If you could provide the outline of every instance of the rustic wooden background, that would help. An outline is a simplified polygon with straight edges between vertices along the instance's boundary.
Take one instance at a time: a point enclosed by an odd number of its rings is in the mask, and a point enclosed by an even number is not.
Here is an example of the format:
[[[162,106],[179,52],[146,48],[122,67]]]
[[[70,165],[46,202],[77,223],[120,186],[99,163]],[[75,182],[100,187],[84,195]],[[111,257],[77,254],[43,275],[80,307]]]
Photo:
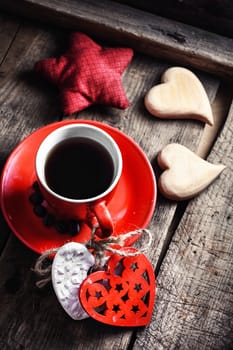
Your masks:
[[[116,1],[104,0],[97,2],[97,0],[84,0],[80,1],[74,0],[18,0],[13,5],[7,0],[1,0],[0,7],[9,12],[19,14],[27,18],[34,19],[61,27],[84,31],[95,36],[100,39],[130,46],[138,51],[157,58],[168,61],[172,64],[183,64],[221,76],[232,79],[233,75],[233,64],[232,60],[233,50],[233,39],[229,38],[182,23],[178,21],[168,19],[149,12],[141,11],[136,8],[116,3]],[[216,27],[223,27],[220,24]],[[147,0],[145,4],[149,4]],[[206,14],[210,13],[206,10]]]
[[[191,25],[232,38],[233,36],[233,4],[231,0],[170,0],[154,1],[146,0],[142,1],[138,0],[117,0],[117,1],[155,14]]]
[[[38,256],[20,243],[10,231],[1,215],[0,222],[0,348],[5,350],[77,349],[126,350],[153,349],[211,349],[221,350],[233,348],[233,228],[233,210],[232,144],[233,130],[232,81],[219,78],[218,73],[212,75],[193,69],[205,86],[213,108],[216,120],[222,120],[212,138],[202,136],[212,134],[212,130],[197,121],[185,120],[162,121],[149,115],[143,106],[143,99],[149,88],[158,83],[161,75],[172,62],[149,56],[146,47],[142,54],[143,39],[139,51],[135,50],[134,59],[124,74],[123,81],[131,106],[124,111],[104,106],[91,107],[71,117],[97,120],[118,128],[134,139],[142,148],[152,162],[157,177],[160,173],[156,161],[156,156],[159,150],[168,143],[179,142],[194,151],[201,150],[211,162],[224,164],[228,167],[211,186],[196,198],[187,202],[178,203],[167,200],[159,194],[156,210],[149,227],[153,233],[153,242],[147,254],[154,266],[157,279],[157,295],[151,324],[141,329],[120,328],[103,325],[89,319],[79,322],[71,320],[64,312],[55,297],[51,284],[39,291],[35,286],[35,276],[31,270]],[[66,47],[70,31],[69,26],[57,27],[2,13],[0,19],[0,167],[2,168],[8,156],[20,140],[41,126],[63,119],[60,109],[57,91],[36,77],[33,72],[33,66],[37,60],[62,53]],[[109,45],[119,41],[122,45],[129,41],[128,33],[117,38],[116,31],[112,40],[100,42]],[[87,28],[89,33],[93,28],[93,16],[87,6]],[[224,72],[227,73],[228,51],[226,55]],[[93,31],[93,35],[98,41],[101,32],[96,35]],[[205,145],[211,138],[211,149]],[[99,11],[94,14],[100,20]],[[233,68],[230,63],[229,71]]]

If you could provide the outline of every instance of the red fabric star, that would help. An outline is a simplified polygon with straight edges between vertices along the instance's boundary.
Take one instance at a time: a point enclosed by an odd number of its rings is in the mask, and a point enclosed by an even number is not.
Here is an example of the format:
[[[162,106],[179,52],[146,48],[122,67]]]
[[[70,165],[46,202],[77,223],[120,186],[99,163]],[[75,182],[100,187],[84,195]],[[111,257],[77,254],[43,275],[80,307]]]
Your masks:
[[[71,114],[84,109],[93,104],[105,104],[124,109],[130,105],[124,91],[121,80],[121,75],[130,62],[133,56],[133,50],[129,48],[103,48],[97,44],[85,34],[76,32],[71,35],[71,40],[69,49],[65,54],[58,58],[51,58],[40,61],[35,64],[35,70],[53,83],[58,86],[60,93],[63,111],[65,115]]]

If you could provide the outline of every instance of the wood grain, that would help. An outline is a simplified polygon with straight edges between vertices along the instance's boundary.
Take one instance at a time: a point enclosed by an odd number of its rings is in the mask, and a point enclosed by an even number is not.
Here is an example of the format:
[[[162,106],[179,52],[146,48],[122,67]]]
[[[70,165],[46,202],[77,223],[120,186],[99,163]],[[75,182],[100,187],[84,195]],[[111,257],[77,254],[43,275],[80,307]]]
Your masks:
[[[0,85],[3,80],[4,74],[2,67],[3,66],[3,62],[12,43],[17,32],[19,25],[18,21],[14,20],[13,20],[8,16],[1,16],[0,19],[0,25],[1,29],[0,34],[0,40],[1,44],[0,49]],[[9,234],[9,230],[6,224],[3,216],[1,212],[0,214],[0,226],[2,230],[0,238],[0,252],[1,252],[7,240]]]
[[[233,104],[224,128],[208,158],[210,162],[223,162],[227,167],[218,179],[203,193],[189,204],[170,245],[170,246],[158,277],[158,296],[153,320],[146,332],[139,332],[137,338],[134,349],[208,349],[215,350],[232,349],[233,343],[233,303],[232,298],[233,282],[233,256],[232,249],[233,245],[232,226],[233,213],[232,200],[233,196],[232,163],[233,150],[232,141]]]
[[[79,322],[75,322],[68,317],[60,306],[50,285],[39,291],[35,286],[35,274],[31,271],[37,256],[16,239],[12,234],[9,239],[0,245],[3,249],[0,258],[0,349],[9,350],[74,349],[99,349],[103,350],[132,349],[135,335],[133,329],[110,327],[100,324],[90,319]],[[12,41],[1,67],[6,74],[0,85],[0,107],[1,115],[0,124],[1,146],[1,168],[6,158],[19,141],[38,127],[60,119],[59,99],[55,89],[33,75],[33,68],[35,61],[41,58],[55,55],[63,51],[68,38],[68,33],[59,30],[53,31],[47,30],[26,23],[21,24],[16,36]],[[114,108],[103,106],[94,106],[72,117],[98,120],[118,128],[130,136],[139,144],[153,164],[156,175],[160,173],[155,161],[158,151],[166,144],[172,142],[180,142],[193,150],[197,149],[203,130],[203,123],[196,121],[163,121],[153,118],[144,108],[143,99],[149,88],[159,81],[161,75],[168,65],[155,59],[136,53],[135,57],[123,76],[123,83],[131,105],[127,110],[123,111]],[[153,240],[148,255],[155,267],[160,262],[167,250],[172,236],[184,209],[175,203],[165,200],[159,195],[156,210],[150,225],[153,235]],[[219,84],[218,80],[200,72],[196,72],[206,88],[210,101],[214,100]],[[4,223],[0,220],[1,240],[3,230],[8,230]]]
[[[33,26],[20,26],[18,22],[8,21],[3,17],[4,24],[3,29],[6,28],[5,35],[3,30],[0,34],[6,39],[2,40],[3,44],[7,42],[4,58],[1,63],[0,68],[0,129],[1,139],[0,166],[1,170],[10,153],[18,143],[33,131],[46,123],[57,120],[58,116],[57,106],[49,102],[49,96],[55,95],[45,86],[42,87],[40,82],[37,82],[33,72],[33,67],[35,62],[40,56],[43,57],[47,55],[49,51],[52,52],[54,46],[50,35],[46,32],[41,32]],[[0,218],[1,223],[0,248],[5,244],[9,231],[2,218]],[[9,28],[17,29],[12,31],[10,36]]]
[[[100,38],[123,45],[128,45],[136,50],[151,56],[173,62],[173,64],[187,65],[193,67],[229,78],[233,78],[233,65],[232,61],[233,45],[233,39],[227,38],[174,21],[170,20],[142,11],[111,1],[104,0],[100,2],[95,0],[86,0],[79,2],[72,0],[63,1],[59,0],[19,0],[12,7],[8,0],[2,0],[0,4],[1,8],[11,12],[23,15],[29,18],[47,22],[76,30],[81,30]],[[117,12],[116,18],[112,15]]]
[[[196,153],[203,158],[207,157],[220,131],[224,124],[228,114],[231,105],[232,99],[233,84],[228,84],[225,82],[221,82],[218,91],[214,100],[212,104],[212,109],[214,121],[214,126],[205,125],[202,137],[201,139]]]
[[[15,147],[18,142],[37,128],[47,122],[58,119],[58,106],[49,102],[49,96],[53,96],[53,90],[44,84],[42,89],[41,81],[33,74],[33,68],[34,64],[40,57],[44,57],[53,51],[53,46],[52,37],[46,32],[39,32],[36,28],[29,26],[25,26],[20,28],[1,66],[1,70],[2,74],[0,82],[0,87],[1,91],[0,98],[0,113],[1,117],[0,122],[2,148],[1,149],[0,162],[2,166],[10,151]]]
[[[145,1],[137,0],[117,0],[117,2],[123,3],[146,11],[151,12],[164,17],[173,19],[177,21],[199,27],[206,30],[224,35],[225,36],[233,37],[233,5],[231,0],[196,0],[195,2],[192,0],[165,0],[159,1],[143,0]]]
[[[12,42],[13,41],[18,29],[19,25],[19,21],[15,20],[13,20],[10,16],[2,15],[0,19],[0,25],[1,29],[0,34],[0,40],[1,44],[0,49],[0,65],[2,62],[6,54],[9,49]],[[0,80],[2,76],[1,70],[0,73]]]
[[[79,118],[95,119],[119,128],[124,132],[131,137],[140,145],[151,161],[155,166],[155,170],[158,175],[159,171],[155,162],[155,158],[158,152],[165,144],[175,141],[185,144],[192,149],[195,150],[198,144],[202,131],[202,127],[200,123],[195,121],[162,121],[150,116],[143,106],[143,98],[149,86],[153,86],[155,82],[160,80],[161,73],[167,68],[167,65],[141,55],[136,55],[131,65],[127,70],[123,80],[129,100],[131,101],[131,107],[125,111],[121,111],[108,107],[93,107],[78,114]],[[152,244],[147,254],[154,266],[159,260],[163,250],[167,251],[167,246],[174,229],[178,215],[179,207],[177,203],[166,201],[159,196],[158,202],[155,214],[149,227],[152,230],[153,236]],[[198,73],[200,78],[207,90],[210,99],[213,100],[218,86],[218,82],[213,80],[209,77]],[[109,328],[102,330],[101,337],[98,342],[98,348],[107,350],[109,345]],[[133,333],[121,333],[114,337],[116,341],[124,344],[128,344]],[[190,137],[190,132],[192,132],[193,137]]]

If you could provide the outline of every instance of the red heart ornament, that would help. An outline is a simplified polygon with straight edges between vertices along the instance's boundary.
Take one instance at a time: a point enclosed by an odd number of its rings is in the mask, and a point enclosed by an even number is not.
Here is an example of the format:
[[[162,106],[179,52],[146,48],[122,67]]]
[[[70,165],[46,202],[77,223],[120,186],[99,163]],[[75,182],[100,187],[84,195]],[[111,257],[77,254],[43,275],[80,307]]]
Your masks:
[[[155,296],[156,284],[153,268],[150,262],[144,254],[123,257],[117,254],[113,254],[110,258],[108,262],[106,271],[98,271],[91,274],[84,280],[80,287],[79,296],[82,306],[87,313],[94,319],[106,324],[117,326],[130,326],[132,327],[143,326],[149,323],[152,315]],[[123,248],[126,253],[138,252],[133,248]]]

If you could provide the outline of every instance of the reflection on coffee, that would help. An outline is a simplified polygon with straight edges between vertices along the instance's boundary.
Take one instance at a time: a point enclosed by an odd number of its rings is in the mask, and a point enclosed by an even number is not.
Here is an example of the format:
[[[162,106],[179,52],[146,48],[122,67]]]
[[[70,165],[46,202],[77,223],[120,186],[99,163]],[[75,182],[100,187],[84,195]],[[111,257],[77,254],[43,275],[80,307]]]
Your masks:
[[[85,199],[94,197],[104,192],[110,185],[113,179],[113,175],[114,167],[112,159],[108,151],[100,144],[93,140],[79,137],[63,141],[53,148],[48,157],[45,167],[45,176],[47,184],[53,191],[62,196],[71,199]]]

